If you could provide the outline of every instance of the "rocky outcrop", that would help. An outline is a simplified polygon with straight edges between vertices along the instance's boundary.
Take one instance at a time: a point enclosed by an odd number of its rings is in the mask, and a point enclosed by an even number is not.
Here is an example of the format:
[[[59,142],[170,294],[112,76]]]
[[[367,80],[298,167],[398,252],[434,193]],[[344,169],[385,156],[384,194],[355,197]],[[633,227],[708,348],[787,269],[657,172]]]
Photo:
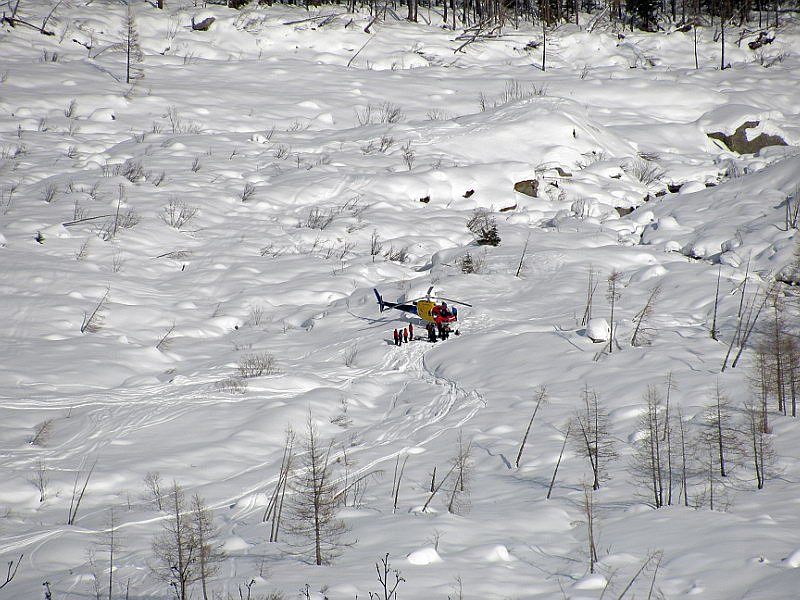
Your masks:
[[[757,127],[760,123],[757,121],[746,121],[738,127],[732,135],[728,135],[721,132],[715,132],[707,134],[710,138],[721,141],[729,149],[740,154],[755,154],[765,147],[778,145],[783,146],[788,145],[784,139],[779,136],[762,133],[752,139],[748,139],[747,130]]]
[[[535,179],[530,179],[517,182],[514,185],[514,190],[517,192],[534,198],[538,197],[539,182]]]

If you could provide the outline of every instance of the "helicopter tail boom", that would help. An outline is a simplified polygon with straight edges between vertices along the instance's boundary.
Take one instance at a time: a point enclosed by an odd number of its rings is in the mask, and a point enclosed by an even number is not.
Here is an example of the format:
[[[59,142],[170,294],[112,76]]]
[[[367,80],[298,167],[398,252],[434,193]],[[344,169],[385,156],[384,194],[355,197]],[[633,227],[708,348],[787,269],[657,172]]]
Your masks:
[[[373,288],[374,292],[380,307],[380,311],[382,312],[387,309],[387,305],[384,301],[382,297],[376,288]]]

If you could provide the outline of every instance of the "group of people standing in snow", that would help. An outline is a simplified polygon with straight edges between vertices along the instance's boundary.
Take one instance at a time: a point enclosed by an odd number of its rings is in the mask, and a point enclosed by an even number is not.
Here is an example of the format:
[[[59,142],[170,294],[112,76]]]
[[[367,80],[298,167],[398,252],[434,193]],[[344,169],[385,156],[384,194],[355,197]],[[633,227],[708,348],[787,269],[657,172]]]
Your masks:
[[[446,323],[441,323],[435,324],[429,321],[426,325],[427,338],[429,342],[435,342],[438,340],[444,340],[448,339],[451,332],[450,329]],[[399,346],[413,340],[413,324],[409,323],[408,327],[400,329],[394,329],[393,334],[393,341],[394,345]]]
[[[409,323],[408,327],[401,330],[395,329],[393,334],[394,344],[398,346],[408,342],[413,339],[413,324]]]

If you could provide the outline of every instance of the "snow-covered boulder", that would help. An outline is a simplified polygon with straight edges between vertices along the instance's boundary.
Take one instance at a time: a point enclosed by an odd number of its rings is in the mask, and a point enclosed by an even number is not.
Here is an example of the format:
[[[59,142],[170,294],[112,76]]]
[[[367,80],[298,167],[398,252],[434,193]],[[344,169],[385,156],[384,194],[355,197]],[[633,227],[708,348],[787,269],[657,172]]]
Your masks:
[[[586,337],[596,343],[608,341],[610,332],[610,326],[607,320],[603,318],[593,318],[588,321],[585,333]]]

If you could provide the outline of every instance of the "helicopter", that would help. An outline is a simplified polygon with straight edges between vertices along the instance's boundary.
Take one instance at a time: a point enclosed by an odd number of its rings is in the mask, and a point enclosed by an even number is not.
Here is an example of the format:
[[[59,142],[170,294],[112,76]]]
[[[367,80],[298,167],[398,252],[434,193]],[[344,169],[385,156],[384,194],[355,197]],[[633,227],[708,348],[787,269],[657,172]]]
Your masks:
[[[395,309],[416,315],[428,323],[434,324],[439,330],[440,334],[449,333],[451,324],[457,322],[457,307],[448,307],[447,302],[464,306],[473,307],[468,303],[439,296],[432,297],[433,286],[431,286],[425,296],[405,302],[393,302],[384,300],[376,288],[373,289],[382,313],[387,309]]]

